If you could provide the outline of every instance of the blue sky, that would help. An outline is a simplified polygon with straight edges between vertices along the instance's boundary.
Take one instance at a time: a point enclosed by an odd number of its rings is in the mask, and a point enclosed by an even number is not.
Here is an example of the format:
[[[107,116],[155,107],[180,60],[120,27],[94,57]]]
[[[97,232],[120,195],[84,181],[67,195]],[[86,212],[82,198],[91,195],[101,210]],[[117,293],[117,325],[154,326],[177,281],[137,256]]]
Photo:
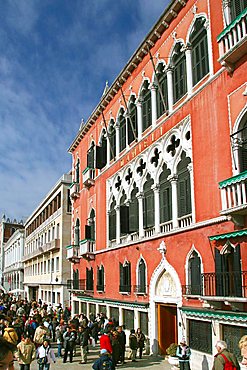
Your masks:
[[[85,121],[98,103],[104,89],[106,79],[111,84],[168,5],[169,0],[0,0],[0,180],[0,217],[4,212],[7,217],[21,219],[30,215],[61,176],[71,169],[71,155],[66,151],[77,134],[82,117]]]

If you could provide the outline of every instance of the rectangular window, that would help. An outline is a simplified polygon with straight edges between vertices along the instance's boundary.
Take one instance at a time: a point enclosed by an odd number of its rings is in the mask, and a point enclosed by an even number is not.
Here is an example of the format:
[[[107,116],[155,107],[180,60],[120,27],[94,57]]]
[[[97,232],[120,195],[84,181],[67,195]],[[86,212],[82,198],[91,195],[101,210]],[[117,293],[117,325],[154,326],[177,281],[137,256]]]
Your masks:
[[[70,189],[68,189],[67,192],[67,213],[71,213],[72,211],[72,205],[70,195]]]
[[[52,258],[51,263],[51,272],[54,272],[54,258]]]
[[[143,335],[148,335],[148,313],[146,312],[141,312],[139,313],[140,315],[140,327],[142,331],[145,334]]]
[[[59,257],[56,257],[56,271],[59,271]]]
[[[195,320],[189,320],[189,342],[191,349],[192,349],[210,354],[212,354],[212,324],[211,322]]]
[[[47,273],[50,273],[50,260],[48,260],[47,263]]]
[[[61,297],[60,292],[57,292],[57,304],[61,303]]]
[[[85,313],[83,314],[87,315],[87,303],[85,302],[81,302],[81,313]]]
[[[89,314],[92,313],[94,315],[96,315],[96,305],[91,303],[89,305]]]
[[[134,329],[134,311],[132,310],[123,309],[123,319],[124,317],[125,328],[130,330],[133,329]]]
[[[52,292],[52,304],[55,304],[55,292]]]
[[[48,301],[51,302],[51,291],[48,291]]]
[[[56,238],[59,239],[60,239],[60,224],[58,223],[57,225]]]
[[[104,305],[99,305],[99,312],[105,314],[106,316],[107,309],[106,311],[106,306]],[[112,315],[110,311],[110,316],[112,319]],[[115,317],[114,315],[113,317]],[[117,315],[116,317],[118,317]]]
[[[48,273],[47,272],[47,265],[45,260],[44,262],[44,274]]]
[[[229,325],[222,325],[222,339],[227,343],[227,347],[229,351],[235,354],[239,361],[241,360],[241,355],[240,350],[238,346],[239,339],[243,336],[246,335],[246,327],[237,326]]]

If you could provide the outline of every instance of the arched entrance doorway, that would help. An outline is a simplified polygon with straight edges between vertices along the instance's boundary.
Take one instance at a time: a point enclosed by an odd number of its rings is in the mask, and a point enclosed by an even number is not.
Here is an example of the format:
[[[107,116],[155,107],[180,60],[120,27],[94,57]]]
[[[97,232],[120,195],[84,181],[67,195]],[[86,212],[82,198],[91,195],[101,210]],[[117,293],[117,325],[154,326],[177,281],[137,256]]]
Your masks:
[[[182,338],[182,331],[181,318],[179,315],[179,309],[182,305],[182,289],[178,275],[174,268],[169,264],[165,256],[166,250],[165,242],[161,242],[159,249],[162,255],[162,258],[160,263],[155,270],[150,281],[150,300],[149,323],[150,342],[151,352],[156,353],[165,354],[165,350],[171,343],[178,342],[178,338]]]

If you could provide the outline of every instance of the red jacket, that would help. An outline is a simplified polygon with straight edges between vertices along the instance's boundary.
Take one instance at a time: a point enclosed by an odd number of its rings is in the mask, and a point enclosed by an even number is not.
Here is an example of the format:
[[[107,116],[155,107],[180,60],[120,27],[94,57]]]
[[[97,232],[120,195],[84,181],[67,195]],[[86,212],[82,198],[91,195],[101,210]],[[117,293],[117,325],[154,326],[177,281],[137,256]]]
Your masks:
[[[110,339],[111,338],[107,335],[103,334],[102,336],[101,334],[100,341],[100,349],[106,349],[111,355],[112,353],[112,347]]]

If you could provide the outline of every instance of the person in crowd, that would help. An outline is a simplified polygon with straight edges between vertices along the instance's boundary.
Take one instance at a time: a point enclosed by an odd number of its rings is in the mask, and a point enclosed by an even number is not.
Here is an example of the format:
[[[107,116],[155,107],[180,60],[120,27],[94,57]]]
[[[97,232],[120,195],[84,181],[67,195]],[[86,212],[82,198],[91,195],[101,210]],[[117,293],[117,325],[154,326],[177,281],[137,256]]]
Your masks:
[[[44,318],[41,324],[41,325],[36,328],[34,336],[34,339],[33,339],[36,346],[36,348],[42,345],[43,342],[45,338],[48,339],[49,337],[49,331],[47,327],[44,324],[46,320]]]
[[[63,339],[63,335],[65,331],[65,326],[63,324],[63,320],[56,328],[56,333],[55,337],[57,344],[57,356],[58,358],[62,357],[62,353]]]
[[[239,343],[239,347],[241,351],[242,360],[241,364],[245,366],[246,370],[247,368],[247,335],[245,335],[240,339]]]
[[[24,334],[22,339],[20,343],[17,346],[17,351],[15,355],[20,366],[20,370],[29,370],[31,362],[35,360],[36,356],[36,351],[35,346],[32,342],[29,334],[27,333],[25,334]]]
[[[135,331],[136,330],[132,329],[130,331],[129,341],[130,353],[128,358],[132,360],[132,362],[136,362],[136,355],[138,346],[136,334],[135,336]]]
[[[94,338],[95,345],[96,345],[98,340],[99,324],[96,320],[94,323],[93,321],[90,327],[93,340]]]
[[[68,307],[65,307],[65,309],[63,313],[63,317],[64,321],[67,321],[68,323],[68,319],[69,320],[71,315],[70,311]]]
[[[100,370],[104,369],[115,370],[115,366],[112,360],[109,352],[105,349],[101,349],[100,354],[100,356],[98,360],[97,358],[92,367],[95,370]]]
[[[4,330],[3,338],[7,340],[8,342],[14,344],[12,345],[17,345],[18,341],[18,336],[15,330],[11,324],[6,320],[6,326]]]
[[[7,341],[2,337],[0,337],[0,369],[9,370],[14,370],[14,352],[16,351],[16,347],[12,344]]]
[[[125,357],[126,339],[126,335],[124,331],[122,326],[118,326],[117,329],[118,334],[119,350],[119,362],[123,364],[125,363]]]
[[[81,359],[80,364],[86,364],[87,362],[87,351],[89,339],[89,330],[88,330],[82,326],[79,326],[79,330],[78,335],[77,342],[80,346],[81,352]]]
[[[176,355],[178,357],[179,361],[179,365],[181,370],[190,370],[190,361],[191,351],[189,347],[186,343],[186,342],[185,338],[182,338],[181,342],[180,340],[180,344],[177,348]]]
[[[139,357],[141,360],[142,356],[142,355],[145,343],[145,336],[142,332],[140,328],[138,328],[136,332],[137,341],[138,345],[139,353]]]
[[[73,329],[69,327],[67,327],[67,328],[64,334],[63,333],[64,345],[64,352],[63,363],[66,363],[67,361],[68,353],[69,355],[70,361],[72,364],[73,358],[73,353],[76,343],[77,338],[76,331]]]
[[[119,336],[117,331],[116,330],[112,330],[110,334],[110,338],[112,347],[112,358],[114,365],[118,365],[117,364],[119,360],[120,355],[120,351]]]
[[[100,340],[100,349],[106,349],[109,354],[112,354],[112,347],[110,339],[110,333],[108,331],[104,331],[104,334],[101,335]]]
[[[236,356],[228,351],[226,342],[221,340],[220,340],[216,342],[216,346],[217,353],[214,357],[214,361],[212,370],[224,370],[225,366],[226,363],[230,362],[235,366],[237,370],[240,370],[240,367],[238,362]]]
[[[56,360],[55,355],[53,350],[50,345],[50,341],[48,339],[44,339],[43,343],[37,350],[37,361],[39,366],[39,370],[48,370],[50,369],[50,365],[53,361],[55,364]]]

